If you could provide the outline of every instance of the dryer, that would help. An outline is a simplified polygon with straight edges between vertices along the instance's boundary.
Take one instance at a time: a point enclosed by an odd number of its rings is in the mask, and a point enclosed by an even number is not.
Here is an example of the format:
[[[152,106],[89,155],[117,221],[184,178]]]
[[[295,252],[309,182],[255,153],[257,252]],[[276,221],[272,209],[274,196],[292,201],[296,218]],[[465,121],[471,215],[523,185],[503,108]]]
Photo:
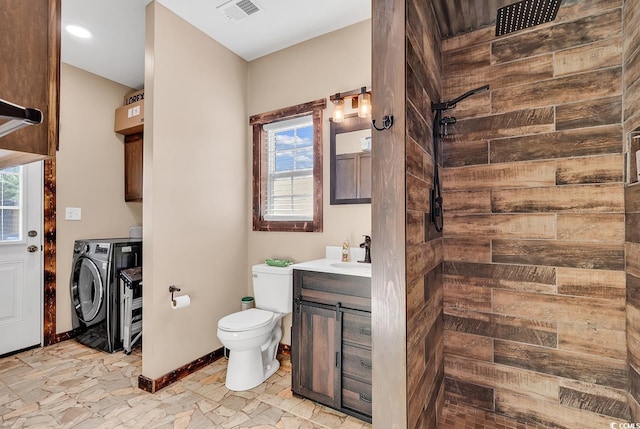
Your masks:
[[[78,240],[74,242],[73,258],[70,283],[71,302],[78,321],[79,334],[75,338],[80,342],[91,347],[108,352],[113,352],[122,348],[122,340],[120,332],[120,302],[118,278],[120,270],[142,265],[142,243],[141,239],[123,238],[97,239]]]

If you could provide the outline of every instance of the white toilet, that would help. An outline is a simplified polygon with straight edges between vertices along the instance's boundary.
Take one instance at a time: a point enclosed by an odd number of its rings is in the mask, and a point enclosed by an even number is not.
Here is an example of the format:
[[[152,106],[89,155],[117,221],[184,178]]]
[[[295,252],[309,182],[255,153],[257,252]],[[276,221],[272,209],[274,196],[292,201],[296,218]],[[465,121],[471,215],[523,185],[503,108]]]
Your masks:
[[[219,320],[217,334],[222,343],[230,352],[225,385],[229,390],[244,391],[259,385],[276,372],[280,365],[276,357],[278,347],[282,334],[281,322],[283,317],[292,311],[292,297],[293,293],[292,274],[293,270],[289,267],[276,267],[260,264],[252,267],[253,283],[256,307],[228,315]]]

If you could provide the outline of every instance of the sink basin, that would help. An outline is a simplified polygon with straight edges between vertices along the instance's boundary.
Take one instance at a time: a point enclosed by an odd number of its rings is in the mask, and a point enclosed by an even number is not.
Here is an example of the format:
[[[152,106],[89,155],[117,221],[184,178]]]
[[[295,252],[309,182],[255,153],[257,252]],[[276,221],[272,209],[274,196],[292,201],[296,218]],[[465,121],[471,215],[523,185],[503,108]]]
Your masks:
[[[335,268],[354,270],[354,269],[361,270],[370,270],[371,268],[371,264],[369,263],[347,262],[334,262],[336,263],[332,263],[329,265]]]

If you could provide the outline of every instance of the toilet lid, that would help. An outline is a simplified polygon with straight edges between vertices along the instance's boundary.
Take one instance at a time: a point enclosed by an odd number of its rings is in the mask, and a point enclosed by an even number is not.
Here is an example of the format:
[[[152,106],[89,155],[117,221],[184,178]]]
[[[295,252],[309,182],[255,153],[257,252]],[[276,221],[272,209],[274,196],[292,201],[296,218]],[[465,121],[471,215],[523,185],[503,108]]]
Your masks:
[[[219,320],[218,325],[219,328],[227,331],[244,331],[261,327],[270,323],[273,317],[273,313],[269,311],[254,308],[228,315]]]

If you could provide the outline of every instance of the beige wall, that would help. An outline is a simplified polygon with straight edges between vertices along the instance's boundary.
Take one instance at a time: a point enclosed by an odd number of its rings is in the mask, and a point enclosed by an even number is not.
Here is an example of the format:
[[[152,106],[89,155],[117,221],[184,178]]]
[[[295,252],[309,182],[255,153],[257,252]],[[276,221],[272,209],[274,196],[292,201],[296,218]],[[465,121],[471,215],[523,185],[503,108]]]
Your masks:
[[[367,20],[260,58],[249,63],[248,116],[327,97],[328,108],[324,112],[323,137],[324,160],[323,188],[324,233],[249,232],[246,277],[249,284],[248,292],[252,293],[250,272],[251,266],[270,257],[288,257],[300,262],[324,257],[325,245],[341,245],[346,237],[354,247],[362,241],[362,235],[371,233],[371,213],[370,204],[360,205],[329,205],[329,118],[332,113],[331,103],[328,99],[331,94],[347,91],[371,84],[371,21]],[[252,178],[251,155],[246,164],[247,185],[246,194],[249,215],[251,208],[252,191],[250,185]],[[284,320],[284,332],[283,343],[290,344],[290,316]],[[251,153],[251,133],[247,134],[247,150]],[[248,231],[252,231],[250,214],[246,222]]]
[[[147,8],[146,31],[145,93],[144,237],[144,297],[143,376],[155,379],[222,346],[216,335],[217,321],[239,306],[240,299],[246,293],[247,217],[247,131],[246,99],[247,63],[231,52],[175,15],[159,3],[153,2]],[[191,307],[179,310],[170,309],[169,285],[175,285],[191,296]]]
[[[72,258],[73,244],[76,239],[91,238],[128,237],[130,225],[140,225],[142,221],[142,205],[138,203],[125,203],[124,198],[124,158],[123,137],[113,132],[115,109],[122,105],[124,95],[132,89],[66,64],[62,64],[60,88],[60,149],[57,154],[56,198],[57,210],[57,221],[56,241],[57,248],[56,269],[56,333],[72,330],[72,312],[69,294],[69,282]],[[78,207],[82,209],[82,221],[65,221],[65,207]]]

